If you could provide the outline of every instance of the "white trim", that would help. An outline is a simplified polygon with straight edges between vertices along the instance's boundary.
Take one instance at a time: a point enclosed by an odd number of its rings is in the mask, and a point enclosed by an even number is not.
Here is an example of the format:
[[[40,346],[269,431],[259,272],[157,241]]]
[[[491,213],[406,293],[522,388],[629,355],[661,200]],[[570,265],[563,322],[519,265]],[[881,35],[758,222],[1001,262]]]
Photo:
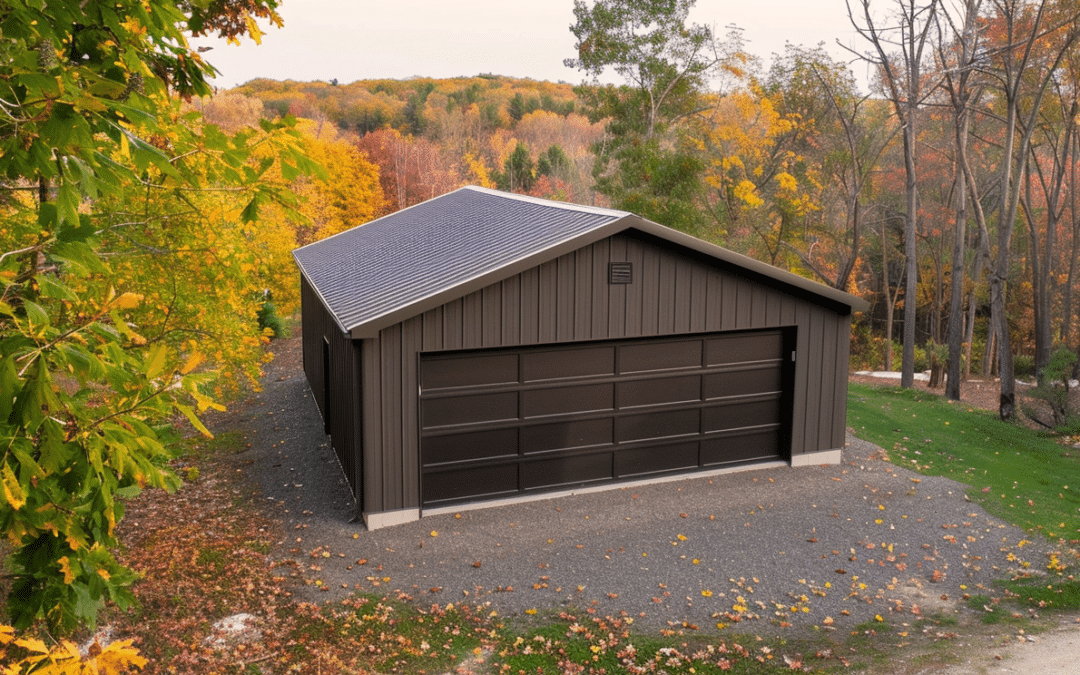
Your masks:
[[[832,449],[823,451],[798,455],[793,455],[791,462],[791,467],[799,467],[815,465],[833,465],[841,463],[842,449]]]
[[[363,518],[366,526],[369,531],[416,521],[420,519],[420,511],[417,507],[413,509],[406,509],[373,513],[364,513]]]
[[[606,483],[600,485],[586,486],[559,491],[538,493],[485,501],[473,502],[443,507],[424,509],[423,516],[430,516],[538,501],[550,499],[658,484],[683,480],[690,480],[753,470],[786,467],[788,463],[780,461],[769,462],[665,476],[633,481]]]

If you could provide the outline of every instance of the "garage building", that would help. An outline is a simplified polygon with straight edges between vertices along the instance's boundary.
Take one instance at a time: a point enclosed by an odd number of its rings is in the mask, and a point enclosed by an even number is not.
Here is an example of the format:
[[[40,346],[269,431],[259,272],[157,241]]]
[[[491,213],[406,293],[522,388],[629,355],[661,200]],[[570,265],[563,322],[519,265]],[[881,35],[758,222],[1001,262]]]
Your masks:
[[[851,314],[868,306],[860,299],[625,212],[556,202],[468,186],[294,251],[301,273],[304,368],[326,430],[369,529],[418,519],[424,513],[487,501],[780,462],[794,466],[839,462],[844,439]]]

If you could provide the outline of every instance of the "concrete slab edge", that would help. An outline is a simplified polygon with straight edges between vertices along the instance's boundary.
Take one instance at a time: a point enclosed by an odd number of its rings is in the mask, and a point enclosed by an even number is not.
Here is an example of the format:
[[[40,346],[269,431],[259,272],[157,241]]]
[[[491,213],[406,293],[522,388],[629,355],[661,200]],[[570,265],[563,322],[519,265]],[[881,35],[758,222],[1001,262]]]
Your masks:
[[[838,464],[841,462],[842,449],[833,449],[824,451],[797,455],[793,455],[791,463],[791,467],[798,467],[815,465]]]
[[[364,522],[368,530],[373,530],[416,521],[420,519],[420,511],[418,508],[406,509],[373,513],[363,513]]]

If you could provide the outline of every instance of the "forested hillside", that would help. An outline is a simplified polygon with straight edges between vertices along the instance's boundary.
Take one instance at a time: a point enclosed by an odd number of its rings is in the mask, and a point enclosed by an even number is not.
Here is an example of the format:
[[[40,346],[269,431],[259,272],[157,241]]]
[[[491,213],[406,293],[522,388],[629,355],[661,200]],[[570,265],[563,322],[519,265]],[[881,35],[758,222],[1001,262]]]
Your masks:
[[[687,20],[693,0],[654,3],[608,0],[574,3],[577,86],[485,75],[468,78],[310,82],[256,80],[230,91],[212,90],[213,68],[187,40],[194,35],[260,39],[260,24],[279,25],[278,0],[191,3],[174,0],[84,0],[80,2],[6,3],[0,11],[0,441],[0,529],[11,552],[7,616],[19,629],[43,621],[56,631],[88,625],[107,602],[129,606],[136,577],[114,556],[123,503],[147,486],[174,488],[180,481],[167,467],[166,436],[179,419],[208,434],[198,416],[237,392],[257,387],[269,344],[299,303],[292,249],[468,184],[624,209],[870,300],[872,310],[854,318],[853,366],[901,368],[908,387],[916,368],[949,374],[946,395],[955,399],[967,374],[1000,375],[1002,418],[1020,416],[1014,374],[1037,377],[1054,416],[1041,422],[1060,429],[1075,421],[1064,397],[1080,349],[1080,8],[1074,0],[867,0],[851,3],[860,61],[875,73],[869,94],[858,90],[849,65],[821,49],[790,46],[765,68],[735,30],[724,37]],[[620,84],[596,83],[613,72]]]
[[[196,103],[208,120],[233,128],[265,119],[303,118],[319,129],[333,128],[338,139],[376,167],[382,196],[374,211],[382,215],[470,183],[550,198],[622,208],[871,300],[873,310],[856,320],[855,365],[876,368],[932,369],[937,380],[952,363],[954,384],[971,372],[994,375],[1005,353],[1005,368],[1028,377],[1044,370],[1056,345],[1075,354],[1080,342],[1077,320],[1080,219],[1074,213],[1078,151],[1075,108],[1080,50],[1068,5],[1048,2],[992,6],[974,0],[949,12],[928,1],[937,17],[893,11],[897,25],[923,31],[917,88],[908,91],[903,52],[888,51],[889,31],[865,28],[866,60],[878,69],[871,95],[858,91],[850,66],[821,49],[790,46],[765,69],[736,32],[720,38],[678,14],[626,13],[622,25],[599,28],[585,10],[573,28],[581,39],[580,86],[480,75],[471,78],[305,82],[256,80]],[[623,86],[590,84],[591,76],[611,70],[624,76]],[[592,43],[624,45],[619,51],[585,50]],[[656,31],[641,37],[631,30],[635,21]]]

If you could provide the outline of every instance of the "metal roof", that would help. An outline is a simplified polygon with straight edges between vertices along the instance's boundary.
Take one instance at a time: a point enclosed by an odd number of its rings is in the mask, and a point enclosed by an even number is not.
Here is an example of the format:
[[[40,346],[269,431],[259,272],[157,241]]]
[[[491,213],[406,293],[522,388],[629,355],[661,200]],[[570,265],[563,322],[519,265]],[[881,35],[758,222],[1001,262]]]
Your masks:
[[[713,245],[623,211],[563,203],[469,186],[427,201],[295,250],[293,255],[301,271],[344,331],[351,333],[353,338],[374,337],[378,331],[490,284],[627,229],[635,228],[856,310],[866,310],[868,303],[854,296]]]

